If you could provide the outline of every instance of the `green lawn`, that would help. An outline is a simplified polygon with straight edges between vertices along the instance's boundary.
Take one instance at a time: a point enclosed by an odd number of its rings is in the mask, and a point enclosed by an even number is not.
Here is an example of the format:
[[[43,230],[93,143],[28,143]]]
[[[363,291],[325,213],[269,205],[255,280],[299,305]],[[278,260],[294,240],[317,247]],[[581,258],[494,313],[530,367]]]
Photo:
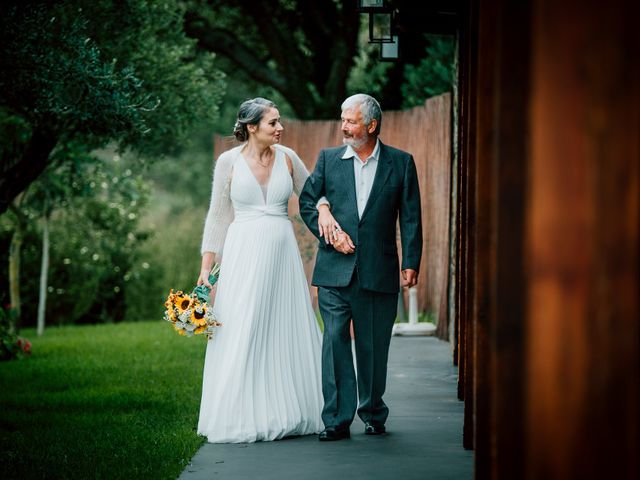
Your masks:
[[[182,338],[165,321],[107,325],[51,328],[39,339],[31,329],[20,333],[32,341],[32,356],[20,360],[0,363],[0,478],[78,478],[175,479],[203,442],[196,432],[206,340],[202,337]]]

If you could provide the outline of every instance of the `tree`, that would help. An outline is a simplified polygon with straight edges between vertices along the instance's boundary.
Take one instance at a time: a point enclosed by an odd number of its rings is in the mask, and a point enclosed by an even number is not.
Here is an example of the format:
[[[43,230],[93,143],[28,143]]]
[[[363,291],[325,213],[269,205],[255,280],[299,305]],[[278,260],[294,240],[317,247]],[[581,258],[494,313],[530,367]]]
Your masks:
[[[453,36],[435,35],[425,35],[428,42],[426,49],[426,54],[417,65],[406,65],[404,74],[405,79],[402,85],[403,107],[408,108],[423,104],[426,99],[452,90],[455,80],[454,68],[455,40]]]
[[[56,205],[63,204],[73,197],[87,197],[87,189],[77,189],[78,181],[83,182],[83,174],[77,170],[96,160],[88,155],[84,160],[77,165],[69,161],[58,167],[51,166],[20,195],[21,205],[14,201],[12,205],[12,213],[23,218],[32,218],[40,216],[42,223],[42,234],[37,316],[37,335],[40,336],[44,333],[46,313],[46,305],[48,289],[50,246],[50,221]],[[21,302],[19,293],[17,299],[12,299],[12,304],[16,310],[15,318],[20,321]],[[10,279],[10,290],[19,292],[21,283],[18,275],[16,278]],[[9,262],[19,260],[20,252],[16,255],[12,254]],[[15,227],[12,240],[17,236],[20,229]],[[62,157],[73,158],[68,152]],[[32,283],[27,279],[27,284]],[[15,270],[19,272],[19,267]]]
[[[5,1],[0,8],[0,54],[4,65],[0,73],[0,214],[6,211],[11,201],[42,173],[58,151],[73,143],[75,150],[88,152],[111,141],[123,149],[129,148],[146,156],[152,157],[178,151],[194,123],[210,121],[215,115],[224,85],[220,71],[215,68],[212,54],[196,52],[195,42],[184,35],[182,28],[183,8],[177,0],[158,2],[130,0],[120,2],[79,0],[57,2],[25,1]]]
[[[334,118],[338,107],[346,95],[346,82],[356,54],[360,20],[353,1],[321,0],[258,0],[248,2],[244,0],[192,0],[189,4],[185,17],[185,30],[188,35],[198,40],[198,44],[202,49],[222,55],[233,63],[234,68],[242,70],[252,79],[272,87],[286,98],[297,116],[302,119]]]
[[[50,166],[20,197],[20,209],[13,208],[0,218],[0,243],[15,236],[17,213],[25,221],[21,236],[22,258],[20,269],[22,276],[16,283],[22,299],[21,310],[22,316],[18,317],[16,309],[12,309],[10,322],[19,322],[19,326],[33,326],[41,308],[46,312],[48,324],[91,323],[118,321],[124,319],[126,314],[125,295],[129,282],[141,271],[151,270],[140,258],[138,251],[150,234],[149,229],[141,226],[141,217],[146,206],[150,188],[148,181],[137,174],[112,151],[103,151],[98,157],[93,155],[75,163],[67,162],[58,166]],[[43,252],[43,233],[36,220],[49,218],[51,260],[48,275],[41,267]],[[38,279],[47,276],[46,293],[52,300],[45,304]],[[138,302],[145,302],[145,292],[135,292]],[[5,253],[0,251],[0,263],[4,263]],[[12,307],[19,305],[12,296]]]

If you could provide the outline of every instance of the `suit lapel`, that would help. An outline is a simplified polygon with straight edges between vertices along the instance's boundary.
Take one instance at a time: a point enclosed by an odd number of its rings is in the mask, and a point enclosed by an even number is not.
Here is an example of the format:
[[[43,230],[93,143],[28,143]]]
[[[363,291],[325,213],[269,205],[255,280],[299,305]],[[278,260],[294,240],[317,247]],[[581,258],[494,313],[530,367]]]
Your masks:
[[[391,156],[387,153],[385,145],[380,142],[380,149],[377,169],[371,191],[361,218],[360,221],[364,219],[373,204],[380,195],[381,191],[389,176],[391,171]],[[354,200],[355,198],[355,185],[354,186]],[[355,184],[355,178],[352,182]]]

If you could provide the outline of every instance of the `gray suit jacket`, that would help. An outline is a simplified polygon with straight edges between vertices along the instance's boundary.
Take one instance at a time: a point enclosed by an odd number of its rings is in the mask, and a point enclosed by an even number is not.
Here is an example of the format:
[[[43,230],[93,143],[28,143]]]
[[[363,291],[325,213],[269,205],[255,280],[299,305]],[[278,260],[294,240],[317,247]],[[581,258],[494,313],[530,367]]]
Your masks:
[[[358,217],[353,166],[353,158],[341,159],[347,146],[325,149],[320,152],[315,169],[306,182],[299,199],[301,216],[308,227],[320,241],[312,282],[315,286],[336,287],[348,285],[356,267],[361,288],[378,292],[395,293],[399,292],[399,268],[396,238],[396,223],[399,218],[402,250],[402,269],[419,270],[422,248],[422,231],[419,187],[413,157],[408,153],[381,143],[378,165],[371,192],[362,217]],[[356,246],[355,254],[347,255],[338,252],[319,237],[316,203],[323,195],[327,197],[333,215],[345,232],[349,234]]]

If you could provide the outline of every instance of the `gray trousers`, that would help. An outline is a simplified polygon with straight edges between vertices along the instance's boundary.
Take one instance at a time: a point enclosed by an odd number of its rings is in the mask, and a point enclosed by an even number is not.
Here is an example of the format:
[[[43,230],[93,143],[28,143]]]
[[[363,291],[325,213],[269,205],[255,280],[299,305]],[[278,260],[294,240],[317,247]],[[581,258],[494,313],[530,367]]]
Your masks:
[[[347,287],[319,287],[318,296],[319,309],[324,323],[324,329],[322,351],[322,386],[324,401],[322,417],[325,426],[340,427],[348,427],[353,421],[356,411],[363,422],[369,422],[381,425],[385,423],[389,410],[382,398],[386,388],[387,362],[391,333],[397,311],[397,294],[380,293],[361,289],[356,273]],[[351,318],[354,325],[356,359],[357,367],[357,386],[353,364],[350,328]]]

